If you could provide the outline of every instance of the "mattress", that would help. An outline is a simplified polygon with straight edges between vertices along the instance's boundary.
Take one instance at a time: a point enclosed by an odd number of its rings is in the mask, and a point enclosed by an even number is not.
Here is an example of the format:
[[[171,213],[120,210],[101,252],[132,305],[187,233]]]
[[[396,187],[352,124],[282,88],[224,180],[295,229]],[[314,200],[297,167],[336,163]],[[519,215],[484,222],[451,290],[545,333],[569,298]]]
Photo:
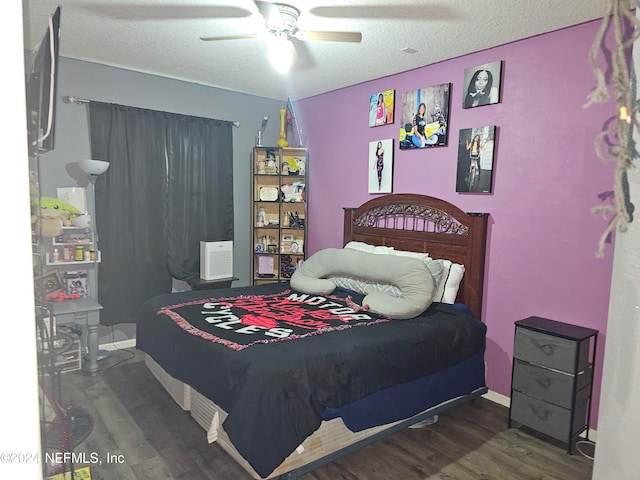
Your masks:
[[[137,348],[151,356],[171,378],[192,386],[190,399],[183,386],[170,381],[172,396],[185,409],[196,390],[229,414],[220,420],[234,446],[259,474],[266,478],[309,437],[322,425],[325,409],[344,406],[374,393],[439,372],[483,352],[486,328],[483,324],[449,305],[433,305],[419,317],[398,321],[370,317],[366,312],[354,310],[362,299],[344,296],[310,296],[290,291],[284,283],[204,292],[199,291],[162,295],[149,300],[140,311],[137,327]],[[413,405],[415,414],[428,406]],[[364,424],[352,430],[365,429],[374,426]],[[288,338],[283,338],[283,332],[294,333]],[[381,423],[391,423],[387,417]],[[268,310],[274,304],[277,310]],[[317,310],[308,309],[313,304]]]

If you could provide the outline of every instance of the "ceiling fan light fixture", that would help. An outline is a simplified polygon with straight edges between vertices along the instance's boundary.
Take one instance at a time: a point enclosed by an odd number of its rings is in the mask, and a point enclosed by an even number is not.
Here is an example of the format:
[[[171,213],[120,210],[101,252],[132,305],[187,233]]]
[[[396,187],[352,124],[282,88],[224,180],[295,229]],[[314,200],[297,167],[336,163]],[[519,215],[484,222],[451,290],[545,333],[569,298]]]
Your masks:
[[[275,37],[287,37],[294,33],[300,13],[300,11],[292,6],[274,3],[280,15],[272,15],[271,18],[265,18],[267,31]]]
[[[260,28],[257,33],[207,37],[200,37],[203,41],[232,40],[255,38],[263,39],[265,37],[271,40],[287,40],[294,39],[304,41],[319,41],[342,42],[358,43],[362,41],[362,33],[351,31],[311,31],[298,29],[297,24],[301,11],[290,5],[259,0],[254,1],[264,21],[264,28]],[[279,59],[272,61],[279,65],[286,64],[285,60],[294,54],[290,51],[286,57],[281,58],[282,54],[275,53],[271,54]]]

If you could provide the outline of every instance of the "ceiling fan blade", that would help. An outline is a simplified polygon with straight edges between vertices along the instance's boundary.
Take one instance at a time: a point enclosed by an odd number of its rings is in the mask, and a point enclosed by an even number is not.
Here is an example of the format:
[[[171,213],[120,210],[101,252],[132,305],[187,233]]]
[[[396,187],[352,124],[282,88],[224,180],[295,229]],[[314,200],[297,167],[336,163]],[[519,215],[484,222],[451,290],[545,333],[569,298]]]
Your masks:
[[[374,8],[364,8],[361,6],[321,6],[309,8],[309,12],[314,15],[326,18],[350,18],[367,19],[371,18],[378,19],[435,20],[454,20],[463,18],[467,15],[461,7],[442,5],[394,5],[378,5]]]
[[[200,37],[201,40],[206,41],[230,40],[247,39],[259,38],[257,37],[260,36],[256,33],[252,34],[244,34],[224,36],[206,37]]]
[[[254,2],[258,8],[259,11],[264,18],[266,24],[278,27],[282,26],[283,22],[281,14],[277,4],[262,1],[254,0]]]
[[[324,41],[347,42],[359,43],[362,39],[362,34],[359,32],[343,32],[321,31],[302,31],[300,30],[295,33],[295,37],[304,41]]]
[[[251,11],[240,7],[224,6],[188,5],[181,3],[156,5],[131,1],[101,3],[81,1],[75,4],[74,8],[109,18],[142,21],[158,20],[195,19],[209,19],[244,18],[252,15]]]

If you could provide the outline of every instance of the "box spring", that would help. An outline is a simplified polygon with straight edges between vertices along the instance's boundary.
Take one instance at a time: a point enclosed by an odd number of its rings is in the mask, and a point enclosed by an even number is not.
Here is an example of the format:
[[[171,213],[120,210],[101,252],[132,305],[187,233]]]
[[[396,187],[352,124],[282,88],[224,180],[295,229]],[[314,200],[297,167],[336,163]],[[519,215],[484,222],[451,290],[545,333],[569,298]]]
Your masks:
[[[262,479],[249,464],[237,451],[229,439],[222,426],[227,414],[224,410],[189,386],[172,377],[148,355],[145,355],[145,363],[154,376],[181,408],[188,411],[194,419],[207,433],[207,439],[210,443],[215,441],[255,479]],[[338,417],[327,421],[323,421],[319,429],[310,436],[278,467],[267,478],[271,479],[296,469],[339,450],[386,429],[393,423],[357,432],[350,431]]]

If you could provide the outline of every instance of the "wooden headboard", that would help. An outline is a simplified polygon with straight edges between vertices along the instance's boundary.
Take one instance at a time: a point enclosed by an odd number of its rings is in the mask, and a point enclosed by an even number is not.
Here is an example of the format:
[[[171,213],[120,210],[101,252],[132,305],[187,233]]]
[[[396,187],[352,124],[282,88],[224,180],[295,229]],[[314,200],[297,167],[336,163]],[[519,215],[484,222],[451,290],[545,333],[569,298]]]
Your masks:
[[[465,213],[457,207],[443,200],[418,194],[391,194],[374,198],[356,208],[344,208],[344,245],[350,241],[359,241],[374,245],[392,246],[396,249],[427,253],[434,259],[447,259],[465,266],[465,272],[456,300],[467,305],[479,320],[482,314],[485,259],[488,213]]]

